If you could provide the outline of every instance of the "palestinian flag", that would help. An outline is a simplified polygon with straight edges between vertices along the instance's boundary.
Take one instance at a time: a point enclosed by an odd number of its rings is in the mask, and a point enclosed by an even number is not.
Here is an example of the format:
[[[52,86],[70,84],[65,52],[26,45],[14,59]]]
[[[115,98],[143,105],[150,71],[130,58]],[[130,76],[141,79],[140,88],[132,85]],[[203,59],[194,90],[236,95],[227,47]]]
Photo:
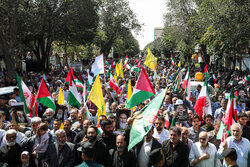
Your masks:
[[[71,77],[73,77],[74,82],[78,90],[84,91],[83,90],[83,86],[82,82],[75,77],[73,72],[73,68],[71,67],[69,67],[69,71],[66,78],[65,82],[68,86]]]
[[[39,87],[36,97],[37,101],[39,102],[45,106],[54,110],[55,112],[55,106],[54,102],[51,97],[46,84],[43,78],[42,80]]]
[[[133,72],[139,72],[139,67],[138,69],[137,65],[136,65],[132,67],[130,71]]]
[[[169,116],[169,111],[168,109],[165,117],[165,125],[166,129],[169,129],[169,123],[170,125],[169,119],[170,121]]]
[[[171,63],[174,67],[175,65],[175,63],[173,57],[171,57]]]
[[[128,109],[130,109],[135,106],[147,99],[154,95],[155,93],[154,89],[151,84],[151,82],[150,82],[147,74],[144,68],[142,66],[142,70],[141,72],[134,88],[133,93],[131,97],[127,103],[125,107]]]
[[[147,134],[154,124],[155,120],[156,120],[159,113],[159,109],[161,106],[165,96],[166,90],[166,89],[163,91],[158,95],[146,106],[142,109],[140,113],[136,115],[131,129],[130,134],[128,150],[129,150],[132,148],[141,141],[142,141],[145,135]],[[133,94],[132,97],[130,98],[133,98]]]
[[[68,99],[69,104],[73,107],[74,106],[80,106],[81,104],[81,100],[77,90],[77,88],[75,84],[72,79],[72,77],[70,77],[69,84]]]
[[[189,100],[191,96],[191,89],[190,74],[190,69],[189,66],[185,77],[183,82],[182,87],[184,88],[188,98]]]
[[[111,73],[110,78],[110,82],[109,83],[111,88],[118,94],[120,94],[121,91],[117,83]]]
[[[207,78],[204,83],[204,85],[203,85],[197,100],[195,104],[194,109],[195,110],[197,114],[200,118],[202,121],[202,115],[204,111],[206,115],[208,114],[212,115],[211,104],[211,103],[208,93],[208,91]]]
[[[209,74],[208,71],[207,66],[206,64],[204,71],[204,75],[208,78],[209,78]]]
[[[128,57],[127,59],[128,55],[127,54],[124,62],[125,71],[126,70],[130,70],[131,68],[131,66],[127,63],[128,61]]]
[[[32,108],[34,105],[35,103],[35,116],[37,116],[37,104],[34,97],[26,85],[23,81],[18,75],[17,73],[16,76],[18,84],[19,93],[21,101],[22,103],[23,101],[24,105],[25,113],[28,114],[29,112],[31,119],[32,117]]]

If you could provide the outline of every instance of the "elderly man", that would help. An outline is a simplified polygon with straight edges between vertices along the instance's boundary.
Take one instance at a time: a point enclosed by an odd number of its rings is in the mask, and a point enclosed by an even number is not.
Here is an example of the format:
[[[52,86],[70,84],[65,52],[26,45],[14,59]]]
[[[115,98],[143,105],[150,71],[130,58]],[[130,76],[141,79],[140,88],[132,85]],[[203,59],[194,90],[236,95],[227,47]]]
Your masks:
[[[116,139],[116,148],[114,149],[109,150],[109,157],[108,166],[113,167],[135,167],[136,165],[136,161],[134,153],[130,150],[129,152],[126,146],[126,144],[125,137],[122,135],[118,135]]]
[[[56,142],[49,145],[47,150],[46,152],[46,156],[45,161],[48,166],[55,167],[72,167],[74,166],[75,156],[75,145],[66,141],[66,132],[62,129],[60,129],[55,132],[56,136]]]
[[[181,133],[181,141],[189,147],[190,150],[191,148],[191,147],[193,143],[194,142],[190,139],[189,138],[189,133],[188,128],[184,127],[182,127],[181,130],[182,130]]]
[[[51,130],[53,129],[53,125],[55,112],[53,109],[49,108],[47,108],[44,113],[43,116],[47,118],[48,118],[49,122],[50,122],[49,127],[50,131]]]
[[[217,152],[216,148],[214,144],[208,142],[209,136],[208,138],[207,132],[201,132],[199,135],[199,142],[194,143],[191,148],[190,152],[189,157],[190,164],[196,167],[219,167],[221,166],[221,162],[220,161],[217,157]]]
[[[2,147],[0,149],[0,162],[7,163],[8,165],[8,167],[17,167],[20,162],[20,157],[22,150],[19,144],[16,143],[16,137],[17,131],[13,129],[11,129],[7,131],[5,135],[6,137],[6,144]]]
[[[231,132],[232,136],[226,138],[226,140],[222,143],[221,144],[217,154],[220,159],[222,159],[224,158],[222,154],[223,151],[228,148],[233,148],[236,150],[237,154],[237,164],[241,167],[247,167],[250,165],[249,163],[250,145],[248,139],[247,139],[243,137],[242,136],[243,131],[241,125],[238,123],[236,123],[231,126]],[[225,162],[224,161],[223,166],[225,167],[227,166]]]
[[[37,128],[42,121],[40,117],[33,117],[31,120],[31,129],[28,129],[24,128],[25,134],[26,137],[30,137],[36,134]]]
[[[165,157],[165,165],[169,167],[188,167],[189,165],[188,158],[189,150],[188,146],[183,143],[180,139],[181,139],[181,129],[177,127],[174,127],[170,128],[170,140],[167,140],[162,143],[162,147],[163,153]]]

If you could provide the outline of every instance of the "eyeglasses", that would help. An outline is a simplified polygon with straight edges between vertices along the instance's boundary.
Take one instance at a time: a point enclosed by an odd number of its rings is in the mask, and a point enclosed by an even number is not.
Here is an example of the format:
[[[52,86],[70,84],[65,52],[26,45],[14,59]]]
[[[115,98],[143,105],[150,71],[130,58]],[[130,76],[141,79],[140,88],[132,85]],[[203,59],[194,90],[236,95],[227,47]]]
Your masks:
[[[199,138],[199,140],[206,140],[206,138]]]
[[[159,125],[157,124],[162,125],[162,123],[161,123],[157,122],[154,124]]]

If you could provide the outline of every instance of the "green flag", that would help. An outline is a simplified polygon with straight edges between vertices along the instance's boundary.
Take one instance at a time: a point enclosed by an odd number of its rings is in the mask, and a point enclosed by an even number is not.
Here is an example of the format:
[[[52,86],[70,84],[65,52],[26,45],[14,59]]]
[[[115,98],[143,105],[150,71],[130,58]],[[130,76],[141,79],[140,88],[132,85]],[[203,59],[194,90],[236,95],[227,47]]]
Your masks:
[[[159,109],[161,106],[165,96],[166,89],[163,91],[158,95],[146,106],[140,111],[142,112],[138,114],[135,118],[130,132],[130,136],[128,149],[130,150],[132,148],[141,141],[142,141],[144,137],[149,131],[153,125],[158,115],[159,111]]]

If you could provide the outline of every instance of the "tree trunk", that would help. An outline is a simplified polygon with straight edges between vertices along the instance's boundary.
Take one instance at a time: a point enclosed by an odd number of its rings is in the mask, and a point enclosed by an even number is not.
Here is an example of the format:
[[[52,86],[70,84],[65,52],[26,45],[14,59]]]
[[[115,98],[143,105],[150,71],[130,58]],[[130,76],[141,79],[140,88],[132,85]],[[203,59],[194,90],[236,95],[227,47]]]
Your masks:
[[[7,73],[8,76],[12,79],[16,78],[15,77],[15,66],[14,61],[12,57],[13,56],[13,52],[12,49],[8,48],[2,48],[3,52],[3,58],[5,65]]]

